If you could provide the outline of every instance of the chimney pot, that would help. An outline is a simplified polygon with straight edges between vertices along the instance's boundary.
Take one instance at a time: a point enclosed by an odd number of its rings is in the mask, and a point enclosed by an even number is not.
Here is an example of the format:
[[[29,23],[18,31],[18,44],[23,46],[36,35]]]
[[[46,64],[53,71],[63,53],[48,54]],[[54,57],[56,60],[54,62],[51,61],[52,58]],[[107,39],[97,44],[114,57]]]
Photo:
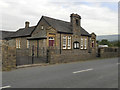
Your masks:
[[[29,26],[29,22],[27,20],[25,23],[25,28],[28,28]]]

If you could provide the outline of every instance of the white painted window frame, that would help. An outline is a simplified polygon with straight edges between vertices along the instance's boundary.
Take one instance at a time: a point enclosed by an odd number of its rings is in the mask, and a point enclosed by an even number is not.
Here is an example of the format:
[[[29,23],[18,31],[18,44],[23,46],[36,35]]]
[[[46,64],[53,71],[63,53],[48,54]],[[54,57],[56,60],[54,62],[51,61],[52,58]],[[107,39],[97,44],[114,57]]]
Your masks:
[[[29,48],[30,44],[29,40],[27,40],[27,48]]]
[[[66,48],[67,44],[67,36],[63,36],[63,49],[67,49],[67,46]]]
[[[43,24],[41,27],[42,31],[44,28]]]
[[[81,37],[81,45],[80,49],[84,49],[83,46],[83,37]]]
[[[19,41],[19,45],[18,45],[20,49],[20,40],[17,41]]]
[[[49,40],[54,40],[54,37],[49,37]]]
[[[16,48],[20,48],[20,39],[16,39]]]
[[[95,43],[93,39],[92,42],[93,45],[92,48],[94,48]]]
[[[71,49],[71,36],[68,36],[68,42],[67,46],[68,44],[67,49]]]
[[[87,38],[85,38],[84,41],[84,49],[87,49]]]

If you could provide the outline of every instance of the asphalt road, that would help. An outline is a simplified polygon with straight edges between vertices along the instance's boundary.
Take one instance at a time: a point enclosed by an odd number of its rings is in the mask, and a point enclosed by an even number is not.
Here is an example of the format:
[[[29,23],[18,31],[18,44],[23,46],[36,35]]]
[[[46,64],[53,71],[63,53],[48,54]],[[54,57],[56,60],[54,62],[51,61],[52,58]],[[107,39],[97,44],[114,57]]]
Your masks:
[[[108,59],[96,60],[81,62],[75,62],[64,64],[60,64],[45,66],[39,66],[35,67],[23,68],[7,72],[3,72],[2,76],[3,78],[2,84],[3,83],[2,87],[5,88],[118,88],[118,58],[111,58],[113,59]]]

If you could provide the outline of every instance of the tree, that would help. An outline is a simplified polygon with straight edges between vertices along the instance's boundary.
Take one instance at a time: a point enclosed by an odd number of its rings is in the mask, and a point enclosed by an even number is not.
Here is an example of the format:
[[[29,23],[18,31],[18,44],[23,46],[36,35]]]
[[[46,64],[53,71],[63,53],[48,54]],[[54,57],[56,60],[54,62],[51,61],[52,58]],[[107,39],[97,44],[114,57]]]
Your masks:
[[[104,39],[100,41],[96,41],[98,42],[98,45],[108,45],[110,47],[120,47],[120,41],[109,41],[106,39]]]
[[[110,42],[106,39],[104,39],[100,41],[99,44],[100,45],[106,45],[111,46]]]

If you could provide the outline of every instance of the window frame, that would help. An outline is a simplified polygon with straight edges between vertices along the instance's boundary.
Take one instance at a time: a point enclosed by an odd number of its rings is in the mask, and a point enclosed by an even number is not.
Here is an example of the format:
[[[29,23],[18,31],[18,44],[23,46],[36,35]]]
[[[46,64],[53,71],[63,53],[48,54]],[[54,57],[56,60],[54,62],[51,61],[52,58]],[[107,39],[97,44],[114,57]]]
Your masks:
[[[67,49],[72,49],[71,48],[71,36],[67,36]],[[70,48],[68,48],[68,47],[69,47]]]
[[[63,40],[62,49],[67,49],[67,36],[63,36]]]
[[[27,48],[31,47],[30,46],[30,43],[28,39],[27,41]]]
[[[93,45],[91,45],[93,49],[94,47],[94,45],[95,41],[93,39],[91,44]]]
[[[66,35],[62,36],[62,49],[64,49],[65,51],[65,49],[69,50],[72,49],[72,36],[70,35]]]
[[[54,37],[49,37],[49,40],[55,40]]]
[[[20,48],[20,39],[16,39],[16,48]]]
[[[84,41],[84,49],[87,49],[87,38],[85,36]]]
[[[42,24],[41,26],[41,30],[44,30],[44,26]]]
[[[83,45],[84,45],[83,41],[83,37],[81,37],[81,42],[80,49],[84,49]]]
[[[86,37],[81,37],[81,41],[80,48],[82,50],[87,50],[88,48],[88,38]]]

